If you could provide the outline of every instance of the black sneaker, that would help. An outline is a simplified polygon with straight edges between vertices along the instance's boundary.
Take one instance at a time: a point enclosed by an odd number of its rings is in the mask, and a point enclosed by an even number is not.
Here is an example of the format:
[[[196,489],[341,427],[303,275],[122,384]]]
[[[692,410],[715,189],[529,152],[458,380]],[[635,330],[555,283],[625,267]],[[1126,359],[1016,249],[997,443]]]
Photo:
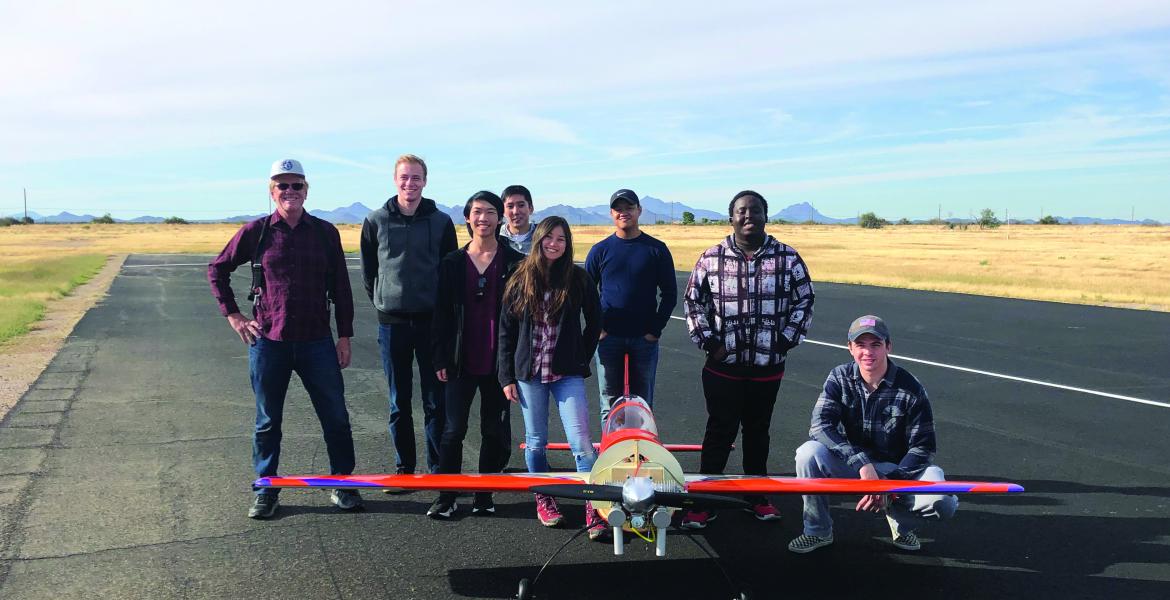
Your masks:
[[[451,518],[457,510],[457,497],[446,493],[441,493],[427,511],[427,516],[433,519],[444,520]]]
[[[496,511],[492,493],[476,493],[472,507],[472,514],[482,516],[493,515]]]
[[[386,494],[394,494],[394,495],[410,493],[412,490],[400,488],[394,488],[385,488],[381,491]],[[398,475],[409,475],[413,474],[413,470],[409,470],[399,466],[394,473]]]
[[[273,517],[276,513],[279,505],[278,496],[274,494],[256,494],[248,513],[248,518],[259,519],[267,519]]]
[[[356,490],[348,489],[334,489],[331,494],[331,502],[340,509],[344,511],[353,511],[363,508],[363,502],[361,497]]]

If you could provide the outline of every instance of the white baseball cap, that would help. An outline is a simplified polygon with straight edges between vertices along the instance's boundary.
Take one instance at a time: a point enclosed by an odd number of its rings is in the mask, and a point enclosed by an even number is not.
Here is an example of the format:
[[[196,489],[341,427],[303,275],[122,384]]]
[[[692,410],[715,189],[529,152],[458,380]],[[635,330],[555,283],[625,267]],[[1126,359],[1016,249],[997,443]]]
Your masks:
[[[294,159],[282,159],[275,161],[272,165],[270,175],[270,179],[283,174],[294,174],[303,177],[305,176],[303,168],[300,162]]]

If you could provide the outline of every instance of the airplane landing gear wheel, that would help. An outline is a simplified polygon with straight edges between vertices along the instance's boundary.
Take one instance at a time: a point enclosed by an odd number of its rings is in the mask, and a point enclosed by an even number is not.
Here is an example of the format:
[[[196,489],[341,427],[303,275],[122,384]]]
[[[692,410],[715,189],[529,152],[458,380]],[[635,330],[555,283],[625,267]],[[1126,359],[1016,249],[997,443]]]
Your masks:
[[[532,584],[530,580],[525,578],[520,580],[518,588],[517,600],[530,600],[533,598],[532,589]]]

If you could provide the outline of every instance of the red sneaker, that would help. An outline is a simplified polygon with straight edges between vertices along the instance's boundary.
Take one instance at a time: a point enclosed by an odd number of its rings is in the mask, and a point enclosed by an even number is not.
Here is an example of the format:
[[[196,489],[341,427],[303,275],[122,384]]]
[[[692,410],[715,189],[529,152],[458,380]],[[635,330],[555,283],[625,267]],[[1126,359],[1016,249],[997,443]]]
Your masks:
[[[717,515],[712,511],[688,510],[684,515],[680,523],[680,527],[692,529],[704,529],[711,521],[715,520]]]
[[[590,540],[599,540],[607,536],[610,532],[609,525],[592,506],[590,502],[586,502],[585,507],[585,516],[587,531]]]
[[[755,505],[750,508],[744,508],[745,511],[753,514],[755,518],[761,521],[775,521],[781,519],[781,515],[778,509],[773,506],[770,502],[766,501]]]
[[[562,522],[563,517],[554,498],[550,496],[542,494],[535,494],[536,502],[536,512],[541,524],[547,527],[556,527]]]

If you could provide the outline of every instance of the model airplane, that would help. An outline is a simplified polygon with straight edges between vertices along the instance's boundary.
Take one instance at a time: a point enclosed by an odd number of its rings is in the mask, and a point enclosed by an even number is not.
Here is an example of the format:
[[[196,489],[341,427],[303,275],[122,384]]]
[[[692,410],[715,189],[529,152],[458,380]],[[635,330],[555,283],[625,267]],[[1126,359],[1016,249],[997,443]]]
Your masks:
[[[746,508],[751,505],[737,496],[748,494],[941,494],[1022,492],[1023,487],[1010,483],[948,481],[933,482],[909,480],[811,479],[784,477],[685,474],[670,450],[694,451],[698,445],[664,445],[659,441],[657,428],[649,405],[637,396],[624,396],[612,409],[603,428],[599,456],[590,472],[475,474],[349,475],[269,477],[256,480],[255,486],[270,488],[394,488],[398,489],[473,492],[518,492],[539,493],[564,498],[588,500],[613,529],[613,554],[624,554],[624,530],[656,545],[656,556],[666,555],[666,534],[673,512],[681,508]],[[529,598],[532,583],[522,580],[519,598]]]

